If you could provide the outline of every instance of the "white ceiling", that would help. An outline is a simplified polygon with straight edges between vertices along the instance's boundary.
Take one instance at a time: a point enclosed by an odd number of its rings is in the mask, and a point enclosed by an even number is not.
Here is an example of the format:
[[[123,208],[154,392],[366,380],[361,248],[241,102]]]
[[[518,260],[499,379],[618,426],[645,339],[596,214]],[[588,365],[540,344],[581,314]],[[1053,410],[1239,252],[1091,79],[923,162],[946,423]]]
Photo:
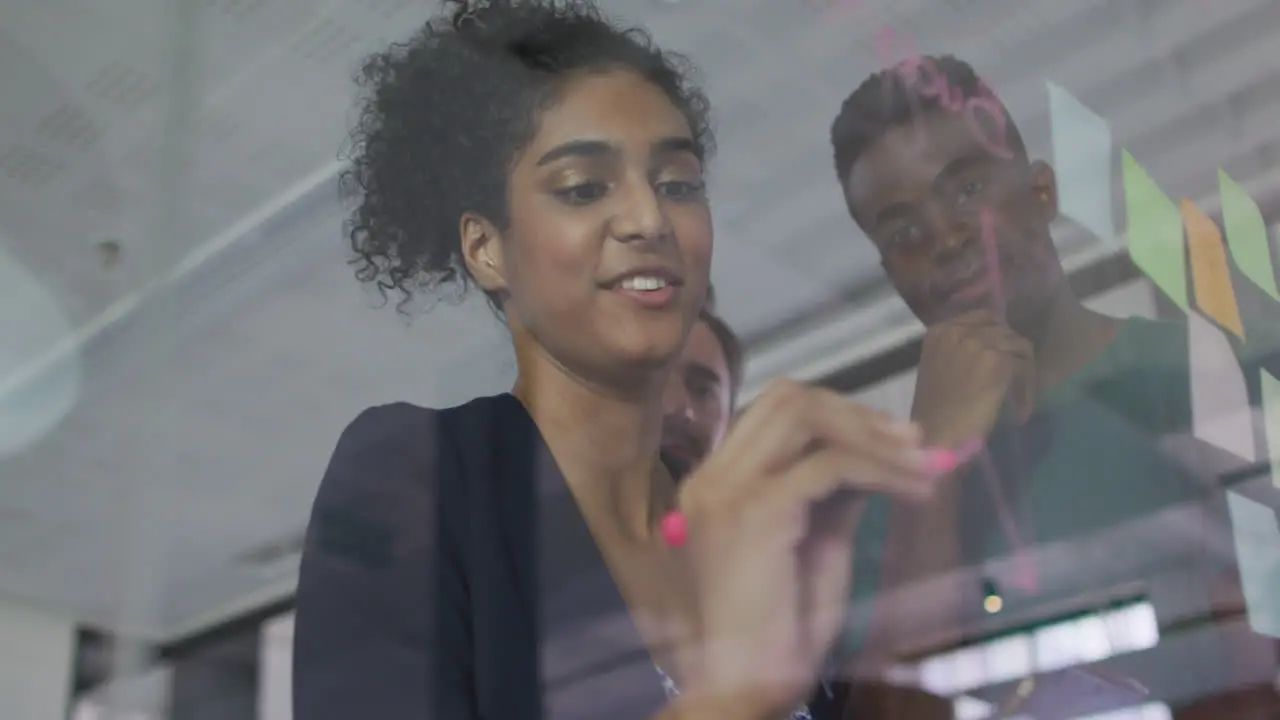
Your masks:
[[[422,1],[400,0],[201,0],[192,27],[164,0],[0,0],[0,180],[0,281],[0,308],[0,596],[21,598],[106,627],[124,623],[168,638],[289,590],[291,567],[247,563],[242,555],[296,536],[337,433],[362,407],[396,399],[441,405],[504,387],[513,369],[499,329],[480,302],[440,308],[408,326],[387,309],[376,313],[342,262],[333,162],[350,116],[351,73],[360,54],[406,34],[425,17]],[[957,0],[874,2],[836,16],[777,0],[610,1],[701,64],[715,105],[722,151],[712,175],[718,235],[714,277],[723,311],[743,334],[778,345],[836,299],[883,284],[877,264],[843,210],[830,165],[826,131],[842,98],[876,66],[870,38],[885,21],[918,38],[921,51],[952,51],[972,61],[1006,97],[1035,154],[1049,153],[1046,78],[1070,90],[1112,123],[1114,133],[1170,192],[1198,199],[1214,195],[1220,165],[1249,188],[1269,194],[1280,141],[1280,77],[1273,59],[1280,7],[1274,0]],[[877,314],[881,331],[910,323],[891,299]],[[100,242],[119,242],[119,262],[104,264]],[[1090,245],[1065,223],[1058,238],[1068,245]],[[836,313],[873,315],[871,307],[844,305]],[[177,198],[186,214],[166,214]]]

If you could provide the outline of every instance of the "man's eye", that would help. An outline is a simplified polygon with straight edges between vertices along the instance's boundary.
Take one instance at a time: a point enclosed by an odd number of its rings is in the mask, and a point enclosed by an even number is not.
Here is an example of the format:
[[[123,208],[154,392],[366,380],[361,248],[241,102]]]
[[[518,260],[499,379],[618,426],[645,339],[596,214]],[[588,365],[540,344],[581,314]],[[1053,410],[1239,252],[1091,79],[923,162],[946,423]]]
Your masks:
[[[957,196],[957,204],[963,204],[976,197],[982,192],[984,186],[982,182],[978,180],[971,180],[964,183],[959,194]]]
[[[608,189],[605,183],[595,182],[588,182],[556,190],[555,194],[562,200],[570,204],[579,205],[588,204],[604,197]]]
[[[904,225],[896,229],[889,234],[889,241],[892,246],[897,247],[908,247],[917,242],[923,237],[923,232],[918,224],[912,223],[913,224]]]
[[[696,199],[702,197],[705,192],[705,183],[700,181],[665,181],[658,184],[657,188],[660,194],[669,198],[679,200]]]
[[[691,389],[691,394],[699,400],[704,400],[713,396],[715,392],[715,388],[710,383],[697,383]]]

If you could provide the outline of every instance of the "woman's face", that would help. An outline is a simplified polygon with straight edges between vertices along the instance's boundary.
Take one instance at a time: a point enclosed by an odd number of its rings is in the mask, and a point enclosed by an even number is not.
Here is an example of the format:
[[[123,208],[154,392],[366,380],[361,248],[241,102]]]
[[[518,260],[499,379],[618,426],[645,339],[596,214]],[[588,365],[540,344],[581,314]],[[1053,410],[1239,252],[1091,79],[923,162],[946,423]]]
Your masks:
[[[519,342],[532,339],[551,359],[579,377],[631,384],[666,366],[678,353],[704,302],[712,250],[712,227],[702,168],[688,122],[661,90],[633,72],[617,71],[582,75],[567,82],[557,103],[540,114],[536,135],[516,160],[509,181],[509,222],[499,244],[504,310]]]

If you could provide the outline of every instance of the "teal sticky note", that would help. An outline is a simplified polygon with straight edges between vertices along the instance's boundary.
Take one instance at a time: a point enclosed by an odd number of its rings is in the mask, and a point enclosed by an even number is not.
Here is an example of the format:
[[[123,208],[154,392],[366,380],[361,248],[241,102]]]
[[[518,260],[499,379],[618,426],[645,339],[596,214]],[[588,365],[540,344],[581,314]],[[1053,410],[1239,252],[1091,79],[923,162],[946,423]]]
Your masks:
[[[1258,206],[1248,195],[1243,188],[1223,171],[1219,169],[1220,189],[1223,218],[1228,246],[1235,262],[1245,276],[1279,302],[1280,296],[1275,277],[1275,270],[1268,242],[1268,232],[1264,218]]]
[[[1111,168],[1112,134],[1107,122],[1083,104],[1071,93],[1053,83],[1048,83],[1052,149],[1058,184],[1060,212],[1080,224],[1101,239],[1108,240],[1115,238],[1115,225],[1113,217]]]
[[[1176,206],[1137,162],[1127,150],[1122,155],[1122,165],[1127,214],[1128,251],[1136,266],[1179,307],[1185,312],[1189,310],[1186,274],[1186,261],[1181,214]]]
[[[1280,637],[1280,533],[1274,512],[1269,508],[1229,490],[1227,497],[1230,520],[1250,628],[1256,633],[1273,637]]]
[[[1280,381],[1263,369],[1260,376],[1261,386],[1261,393],[1264,427],[1268,457],[1270,462],[1273,486],[1280,488]]]

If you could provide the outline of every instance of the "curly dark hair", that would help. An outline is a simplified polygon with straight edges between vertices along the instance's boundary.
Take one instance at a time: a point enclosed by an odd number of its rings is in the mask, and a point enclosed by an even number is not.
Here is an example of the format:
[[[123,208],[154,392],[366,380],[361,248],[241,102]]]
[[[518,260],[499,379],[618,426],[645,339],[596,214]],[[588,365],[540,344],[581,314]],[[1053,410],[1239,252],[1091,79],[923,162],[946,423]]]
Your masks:
[[[902,64],[873,73],[846,98],[831,128],[831,139],[835,171],[842,185],[846,184],[850,170],[862,153],[889,129],[910,122],[917,113],[934,110],[942,106],[937,96],[925,96],[910,87],[899,71]],[[964,100],[985,96],[997,102],[1003,115],[1008,144],[1018,156],[1025,158],[1027,153],[1023,139],[1006,107],[986,89],[981,79],[970,64],[951,55],[927,56],[912,59],[931,65]]]
[[[461,256],[458,222],[464,212],[475,212],[503,228],[507,223],[507,179],[515,158],[536,132],[537,111],[555,102],[557,91],[571,76],[623,67],[638,73],[664,92],[688,120],[698,149],[707,158],[715,151],[707,98],[692,82],[693,67],[683,56],[660,50],[642,28],[621,28],[604,17],[592,0],[445,0],[443,12],[410,38],[368,58],[355,79],[363,92],[360,117],[352,130],[340,185],[343,196],[356,203],[346,227],[358,280],[373,284],[385,299],[389,290],[399,292],[401,312],[417,294],[436,295],[444,286],[454,285],[460,298],[472,282]]]

